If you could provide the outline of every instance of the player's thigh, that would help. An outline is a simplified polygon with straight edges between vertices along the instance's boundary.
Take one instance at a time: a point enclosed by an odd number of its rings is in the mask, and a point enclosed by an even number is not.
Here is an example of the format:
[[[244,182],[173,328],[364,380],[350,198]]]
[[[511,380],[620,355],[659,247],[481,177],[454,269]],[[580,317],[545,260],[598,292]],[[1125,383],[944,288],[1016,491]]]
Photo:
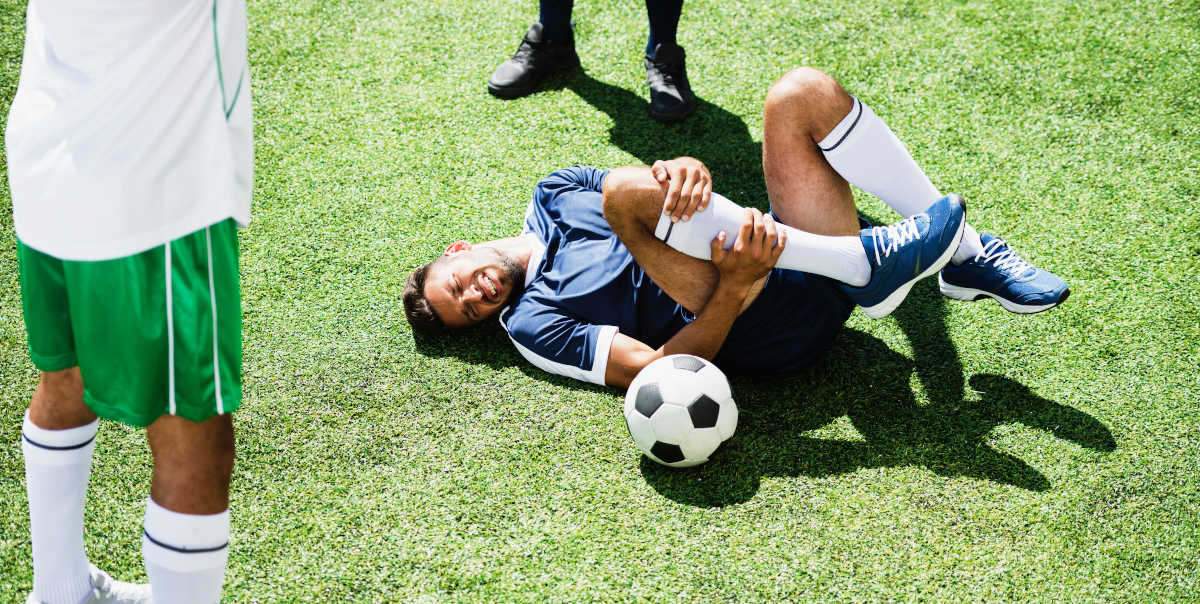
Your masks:
[[[163,414],[177,415],[197,422],[235,410],[240,404],[241,325],[237,261],[236,225],[227,220],[133,256],[98,262],[66,263],[69,301],[77,354],[85,388],[84,400],[97,415],[136,426],[148,426]]]

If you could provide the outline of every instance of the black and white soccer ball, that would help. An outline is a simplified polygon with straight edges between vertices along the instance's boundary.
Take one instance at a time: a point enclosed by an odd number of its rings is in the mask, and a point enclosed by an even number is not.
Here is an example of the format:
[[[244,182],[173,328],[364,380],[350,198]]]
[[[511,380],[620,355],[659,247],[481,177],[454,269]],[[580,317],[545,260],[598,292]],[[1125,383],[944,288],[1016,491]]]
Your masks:
[[[667,356],[648,364],[633,380],[625,396],[624,415],[634,442],[652,460],[671,467],[689,467],[705,463],[722,443],[734,435],[738,417],[728,381],[723,373],[712,363],[696,356],[679,354]]]

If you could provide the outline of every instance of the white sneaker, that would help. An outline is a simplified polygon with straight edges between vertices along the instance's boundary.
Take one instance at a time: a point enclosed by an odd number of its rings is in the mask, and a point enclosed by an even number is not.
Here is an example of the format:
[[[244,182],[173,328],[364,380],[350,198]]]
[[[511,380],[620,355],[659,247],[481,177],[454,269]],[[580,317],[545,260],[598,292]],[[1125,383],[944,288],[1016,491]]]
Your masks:
[[[152,602],[150,584],[135,584],[116,580],[94,565],[89,565],[92,588],[86,603],[91,604],[148,604]]]

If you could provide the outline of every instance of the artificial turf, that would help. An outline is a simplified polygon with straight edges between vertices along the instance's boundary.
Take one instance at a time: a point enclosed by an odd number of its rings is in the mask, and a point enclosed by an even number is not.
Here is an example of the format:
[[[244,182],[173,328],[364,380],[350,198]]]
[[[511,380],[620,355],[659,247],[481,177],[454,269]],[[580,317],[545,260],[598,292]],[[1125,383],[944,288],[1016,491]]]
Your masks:
[[[574,15],[583,68],[528,98],[508,102],[489,97],[483,84],[537,14],[534,1],[342,2],[255,0],[249,4],[256,146],[253,223],[241,236],[245,346],[244,403],[235,417],[239,450],[232,491],[233,543],[224,592],[228,601],[892,600],[1193,601],[1200,599],[1200,332],[1196,300],[1200,288],[1200,2],[1186,1],[687,1],[679,33],[701,109],[684,124],[664,126],[647,117],[641,55],[647,33],[642,2],[582,0]],[[695,470],[670,471],[641,458],[622,425],[620,393],[550,376],[525,364],[494,324],[451,338],[413,338],[398,304],[405,275],[457,238],[480,240],[515,234],[536,178],[571,163],[613,166],[693,154],[711,165],[717,189],[740,203],[766,207],[759,161],[762,99],[773,80],[798,64],[827,70],[884,117],[941,189],[965,195],[973,225],[1005,236],[1027,257],[1069,279],[1073,294],[1063,307],[1035,316],[1010,315],[991,302],[946,301],[925,281],[892,318],[873,322],[856,312],[826,358],[800,375],[773,381],[732,379],[742,418],[736,436],[713,461]],[[0,205],[0,601],[20,601],[32,579],[18,426],[38,376],[26,356],[7,182]],[[86,541],[92,561],[126,580],[144,580],[139,543],[150,458],[142,432],[106,422],[98,438],[87,510]],[[24,27],[23,2],[0,2],[0,97],[6,114],[17,84]],[[889,222],[894,215],[876,199],[859,194],[864,213]]]

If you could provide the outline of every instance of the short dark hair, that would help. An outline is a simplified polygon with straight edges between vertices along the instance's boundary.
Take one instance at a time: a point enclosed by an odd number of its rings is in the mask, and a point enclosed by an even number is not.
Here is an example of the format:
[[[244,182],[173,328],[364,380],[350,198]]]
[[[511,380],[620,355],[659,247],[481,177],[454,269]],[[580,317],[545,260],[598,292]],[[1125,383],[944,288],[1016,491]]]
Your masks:
[[[444,331],[446,325],[438,315],[425,295],[424,289],[428,271],[437,259],[419,267],[410,274],[403,290],[402,299],[406,318],[415,331],[427,334],[435,334]]]

